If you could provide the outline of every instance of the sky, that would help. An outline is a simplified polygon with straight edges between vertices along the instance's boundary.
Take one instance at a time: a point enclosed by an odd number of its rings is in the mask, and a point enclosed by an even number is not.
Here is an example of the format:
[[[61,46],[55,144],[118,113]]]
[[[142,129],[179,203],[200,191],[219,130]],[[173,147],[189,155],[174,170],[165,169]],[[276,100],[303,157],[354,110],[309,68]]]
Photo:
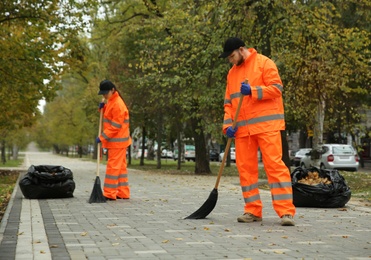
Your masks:
[[[41,111],[42,114],[44,110],[44,107],[46,103],[44,99],[40,100],[39,101],[38,109]]]

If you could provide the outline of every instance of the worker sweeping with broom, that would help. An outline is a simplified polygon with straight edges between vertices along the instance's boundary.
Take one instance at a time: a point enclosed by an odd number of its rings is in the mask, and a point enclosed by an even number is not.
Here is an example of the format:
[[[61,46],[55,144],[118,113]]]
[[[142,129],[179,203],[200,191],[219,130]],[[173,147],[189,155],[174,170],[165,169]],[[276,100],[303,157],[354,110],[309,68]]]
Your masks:
[[[100,83],[98,95],[102,95],[107,101],[107,105],[103,102],[99,103],[99,108],[103,110],[103,130],[96,140],[97,143],[102,143],[102,147],[108,149],[108,159],[106,168],[106,172],[103,189],[103,195],[107,200],[126,199],[130,199],[130,189],[128,180],[126,154],[127,147],[131,145],[131,140],[129,128],[129,111],[123,99],[114,84],[110,80],[105,80]]]
[[[258,160],[257,153],[259,147],[261,149],[263,161],[269,184],[274,209],[281,219],[281,226],[294,226],[295,207],[293,204],[290,172],[282,160],[282,147],[280,131],[285,129],[284,112],[282,97],[283,86],[276,66],[272,60],[260,54],[254,48],[246,48],[244,43],[241,39],[234,37],[228,39],[225,43],[220,58],[227,58],[233,66],[228,73],[224,104],[224,113],[223,132],[230,138],[235,138],[236,154],[236,163],[239,173],[243,197],[245,202],[243,215],[237,218],[238,222],[248,223],[262,220],[262,210],[263,206],[260,197],[258,186]],[[244,97],[238,118],[234,118],[241,95]],[[232,126],[235,121],[235,127]]]

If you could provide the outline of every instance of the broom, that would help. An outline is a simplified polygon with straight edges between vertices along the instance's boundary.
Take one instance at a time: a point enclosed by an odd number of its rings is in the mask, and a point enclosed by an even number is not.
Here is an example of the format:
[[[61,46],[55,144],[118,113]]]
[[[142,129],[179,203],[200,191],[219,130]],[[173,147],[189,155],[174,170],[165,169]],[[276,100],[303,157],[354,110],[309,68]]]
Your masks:
[[[101,183],[99,176],[100,155],[101,145],[101,143],[98,143],[97,146],[97,158],[96,177],[95,182],[93,188],[89,201],[89,203],[102,203],[106,202],[106,198],[104,196],[102,192]],[[103,113],[103,109],[100,110],[100,114],[99,129],[98,136],[101,134],[102,128]],[[102,103],[104,100],[103,98]]]
[[[203,219],[208,215],[209,215],[216,205],[218,197],[218,188],[220,180],[229,151],[231,144],[232,138],[228,138],[227,144],[226,146],[224,155],[221,164],[217,178],[216,183],[208,198],[200,208],[196,211],[184,219]],[[232,128],[235,129],[237,123],[237,119],[242,103],[243,99],[243,95],[241,94],[238,105],[235,115],[235,119],[232,125]]]

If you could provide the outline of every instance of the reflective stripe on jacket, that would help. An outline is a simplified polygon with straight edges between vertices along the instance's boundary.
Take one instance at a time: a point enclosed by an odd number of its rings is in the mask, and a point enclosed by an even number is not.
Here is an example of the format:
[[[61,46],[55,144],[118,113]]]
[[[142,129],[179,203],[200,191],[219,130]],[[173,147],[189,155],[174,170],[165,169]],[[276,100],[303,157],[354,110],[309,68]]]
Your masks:
[[[102,144],[102,148],[123,148],[127,147],[131,144],[131,140],[129,128],[129,112],[125,104],[117,92],[115,92],[110,98],[105,106],[104,105],[103,131],[100,137]]]
[[[282,95],[283,85],[278,73],[277,67],[273,61],[265,56],[257,53],[256,49],[250,48],[249,51],[251,54],[240,66],[234,65],[230,70],[227,77],[227,84],[224,103],[224,111],[223,132],[225,133],[227,128],[232,125],[241,93],[240,94],[241,83],[247,79],[251,87],[251,95],[245,96],[242,105],[237,121],[238,130],[236,134],[236,137],[258,134],[264,132],[281,130],[285,130],[284,113]]]

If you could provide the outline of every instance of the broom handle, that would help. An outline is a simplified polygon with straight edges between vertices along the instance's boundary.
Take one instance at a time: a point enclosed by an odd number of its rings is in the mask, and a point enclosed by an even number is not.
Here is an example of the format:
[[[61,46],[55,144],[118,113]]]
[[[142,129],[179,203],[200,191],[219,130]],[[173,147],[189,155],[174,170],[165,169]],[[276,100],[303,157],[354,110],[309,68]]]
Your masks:
[[[100,157],[101,143],[98,143],[97,146],[97,163],[96,172],[96,176],[99,177],[99,173]],[[103,108],[101,109],[100,110],[100,117],[99,124],[98,137],[99,137],[102,131],[103,112]],[[104,98],[103,97],[102,102],[104,102]]]
[[[219,185],[220,180],[225,164],[230,148],[232,140],[232,138],[228,138],[227,144],[226,146],[224,155],[222,161],[217,178],[214,188],[217,189]],[[239,114],[243,99],[243,95],[241,94],[237,108],[235,115],[234,121],[232,125],[232,128],[235,129],[237,122],[237,118]],[[247,83],[247,79],[245,82]]]

